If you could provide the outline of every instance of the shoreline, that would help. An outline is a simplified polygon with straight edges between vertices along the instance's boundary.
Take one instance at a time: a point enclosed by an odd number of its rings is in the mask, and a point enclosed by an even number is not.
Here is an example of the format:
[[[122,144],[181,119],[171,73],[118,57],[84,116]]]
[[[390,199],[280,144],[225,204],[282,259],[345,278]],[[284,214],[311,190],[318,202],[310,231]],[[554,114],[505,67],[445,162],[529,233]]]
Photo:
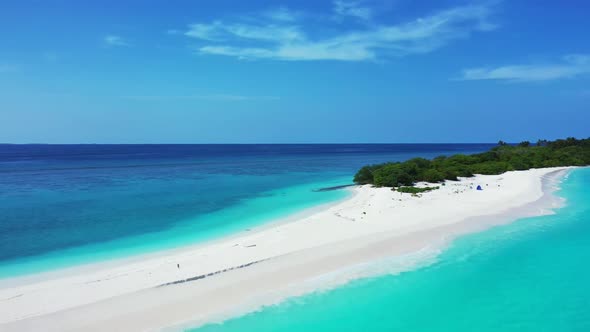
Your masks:
[[[557,183],[571,168],[558,168],[511,172],[494,176],[478,176],[455,182],[447,182],[447,186],[419,198],[393,192],[387,188],[354,187],[355,194],[309,215],[270,225],[198,248],[184,249],[166,256],[149,258],[122,266],[18,286],[0,289],[0,329],[33,330],[43,326],[45,330],[102,330],[106,329],[141,330],[175,326],[179,328],[219,320],[318,289],[315,285],[305,289],[306,282],[356,266],[392,257],[397,258],[429,250],[435,253],[459,235],[478,231],[526,217],[545,214],[560,204],[553,194]],[[471,188],[475,182],[485,184],[484,191],[477,192]],[[207,276],[162,287],[157,286],[202,276]]]

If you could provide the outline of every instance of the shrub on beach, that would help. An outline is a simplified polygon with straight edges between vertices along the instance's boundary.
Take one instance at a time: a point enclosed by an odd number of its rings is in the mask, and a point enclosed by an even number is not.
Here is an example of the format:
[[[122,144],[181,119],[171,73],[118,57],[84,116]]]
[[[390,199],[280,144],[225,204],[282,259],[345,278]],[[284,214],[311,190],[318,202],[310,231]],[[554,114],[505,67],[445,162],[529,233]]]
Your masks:
[[[445,173],[442,172],[436,169],[427,169],[423,174],[423,180],[430,183],[437,183],[445,180]]]
[[[565,166],[581,166],[590,165],[590,139],[576,139],[571,137],[553,141],[539,140],[534,147],[527,140],[517,145],[510,145],[500,140],[497,146],[486,152],[469,155],[459,154],[451,156],[440,156],[430,160],[422,158],[415,158],[402,162],[392,162],[362,167],[354,177],[354,182],[358,184],[372,184],[376,186],[391,187],[400,187],[411,186],[417,182],[423,181],[433,183],[441,182],[445,180],[456,180],[460,177],[470,177],[476,174],[499,174],[513,170],[524,170],[535,168]]]
[[[377,186],[381,186],[392,187],[403,185],[412,185],[416,180],[413,174],[415,172],[413,169],[413,165],[409,164],[404,165],[401,163],[388,163],[383,166],[376,169],[373,173],[374,184]]]
[[[358,184],[368,184],[373,183],[374,180],[373,173],[376,168],[378,168],[378,165],[374,165],[370,166],[365,166],[363,167],[355,174],[354,178],[354,182]]]

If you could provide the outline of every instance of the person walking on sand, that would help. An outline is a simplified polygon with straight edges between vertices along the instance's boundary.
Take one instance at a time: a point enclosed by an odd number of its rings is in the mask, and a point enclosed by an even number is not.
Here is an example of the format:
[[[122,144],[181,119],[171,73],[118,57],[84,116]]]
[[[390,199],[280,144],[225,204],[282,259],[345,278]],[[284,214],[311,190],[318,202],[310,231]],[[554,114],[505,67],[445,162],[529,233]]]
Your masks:
[[[177,262],[177,267],[179,270],[180,266]]]

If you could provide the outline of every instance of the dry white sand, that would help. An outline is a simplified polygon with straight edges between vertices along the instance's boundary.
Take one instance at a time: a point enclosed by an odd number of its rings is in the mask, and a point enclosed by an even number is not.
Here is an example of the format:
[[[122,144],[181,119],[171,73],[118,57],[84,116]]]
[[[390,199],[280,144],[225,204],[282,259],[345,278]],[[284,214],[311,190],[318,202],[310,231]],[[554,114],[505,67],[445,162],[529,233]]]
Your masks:
[[[349,279],[372,273],[384,273],[384,265],[397,270],[409,268],[427,258],[450,239],[460,234],[479,230],[521,217],[546,213],[558,203],[548,194],[568,168],[549,168],[513,172],[492,176],[480,176],[447,183],[438,190],[416,196],[394,192],[387,188],[353,187],[354,196],[328,208],[286,223],[251,231],[208,244],[129,261],[124,264],[96,265],[90,268],[70,269],[67,274],[44,274],[34,278],[19,278],[0,282],[0,331],[68,331],[73,330],[122,331],[155,330],[212,321],[254,309],[261,305],[275,303],[289,296],[299,295],[327,285],[336,285]],[[484,190],[475,190],[479,184]]]

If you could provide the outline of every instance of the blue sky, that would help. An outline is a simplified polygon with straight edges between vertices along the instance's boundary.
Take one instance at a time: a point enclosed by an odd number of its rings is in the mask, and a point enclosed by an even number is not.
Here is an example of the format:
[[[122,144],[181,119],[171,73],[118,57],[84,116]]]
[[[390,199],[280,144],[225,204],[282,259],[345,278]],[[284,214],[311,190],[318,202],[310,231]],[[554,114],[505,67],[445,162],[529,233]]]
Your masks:
[[[427,1],[393,0],[278,1],[136,1],[54,1],[4,0],[0,6],[0,143],[155,143],[474,142],[516,141],[569,136],[590,137],[590,1]]]

